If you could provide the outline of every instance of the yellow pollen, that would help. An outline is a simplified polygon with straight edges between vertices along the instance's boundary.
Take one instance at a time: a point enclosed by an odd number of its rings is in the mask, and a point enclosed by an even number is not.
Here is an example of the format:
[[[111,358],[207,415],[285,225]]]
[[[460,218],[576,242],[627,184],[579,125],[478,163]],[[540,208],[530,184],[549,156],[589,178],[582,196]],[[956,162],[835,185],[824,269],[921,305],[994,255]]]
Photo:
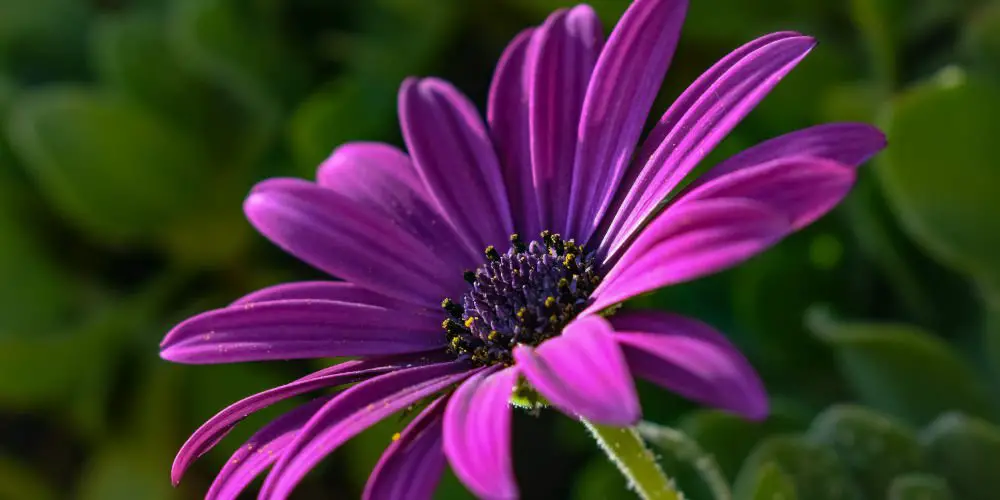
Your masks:
[[[466,328],[471,328],[474,323],[476,318],[474,317],[470,317],[465,320],[464,324]]]
[[[397,441],[400,439],[401,435],[399,432],[397,432],[393,434],[391,439],[392,439],[393,442]]]

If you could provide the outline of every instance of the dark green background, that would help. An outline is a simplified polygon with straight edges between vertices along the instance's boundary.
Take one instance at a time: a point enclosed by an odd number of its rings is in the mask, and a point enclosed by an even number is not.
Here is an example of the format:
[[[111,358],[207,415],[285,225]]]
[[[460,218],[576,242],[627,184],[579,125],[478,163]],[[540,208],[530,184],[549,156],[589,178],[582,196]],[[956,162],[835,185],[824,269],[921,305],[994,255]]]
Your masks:
[[[406,75],[442,75],[483,105],[495,60],[512,35],[569,2],[550,0],[0,0],[0,499],[197,499],[230,451],[276,411],[254,416],[196,465],[176,491],[168,482],[169,465],[178,446],[205,418],[238,398],[304,374],[323,363],[268,363],[202,367],[170,365],[157,356],[157,342],[174,322],[268,284],[320,276],[255,235],[241,215],[241,200],[252,183],[275,174],[311,177],[316,166],[338,143],[358,139],[400,142],[395,113],[396,89]],[[859,120],[877,123],[889,133],[890,149],[862,171],[854,194],[830,216],[738,269],[636,300],[643,306],[677,310],[702,318],[731,334],[766,379],[776,416],[761,426],[695,407],[653,387],[641,387],[646,418],[681,428],[711,453],[743,499],[798,488],[799,498],[914,498],[912,492],[987,500],[1000,491],[1000,383],[1000,3],[982,0],[692,0],[688,22],[653,118],[712,62],[748,40],[771,31],[793,29],[818,37],[820,45],[729,138],[705,166],[761,140],[824,121]],[[621,481],[578,424],[554,413],[516,418],[516,470],[525,498],[630,498]],[[354,498],[399,421],[391,418],[335,453],[299,489],[300,498]],[[685,448],[660,449],[668,467],[692,498],[707,498]],[[628,1],[594,0],[609,30]],[[469,496],[451,476],[438,492],[443,499]]]

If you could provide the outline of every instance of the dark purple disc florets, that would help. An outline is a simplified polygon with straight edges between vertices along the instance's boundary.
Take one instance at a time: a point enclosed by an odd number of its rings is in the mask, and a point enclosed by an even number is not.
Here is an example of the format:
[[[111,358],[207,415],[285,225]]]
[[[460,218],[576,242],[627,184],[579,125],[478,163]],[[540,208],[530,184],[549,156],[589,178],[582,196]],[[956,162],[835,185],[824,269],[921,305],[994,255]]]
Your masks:
[[[541,240],[525,245],[517,234],[511,236],[511,248],[503,254],[490,245],[485,252],[487,262],[474,271],[466,271],[465,276],[471,289],[457,302],[447,298],[441,304],[450,317],[443,322],[451,351],[460,357],[469,359],[481,366],[512,363],[511,349],[518,344],[537,346],[546,339],[559,335],[563,327],[585,307],[590,296],[600,281],[592,254],[588,254],[572,240],[565,241],[558,235],[546,231],[541,233]]]

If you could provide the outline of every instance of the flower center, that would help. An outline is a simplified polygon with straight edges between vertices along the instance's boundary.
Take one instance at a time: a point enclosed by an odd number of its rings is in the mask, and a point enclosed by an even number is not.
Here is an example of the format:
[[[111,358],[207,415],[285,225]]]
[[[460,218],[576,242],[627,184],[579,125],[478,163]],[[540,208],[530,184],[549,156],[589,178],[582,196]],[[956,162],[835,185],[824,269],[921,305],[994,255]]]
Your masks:
[[[487,261],[475,271],[465,271],[465,277],[471,288],[457,302],[447,297],[441,304],[450,317],[442,323],[447,335],[449,349],[460,358],[469,359],[478,366],[513,363],[511,351],[518,344],[536,346],[549,338],[559,335],[564,326],[584,309],[591,294],[600,282],[592,254],[588,254],[572,240],[564,241],[558,234],[542,231],[540,240],[525,244],[517,234],[511,236],[511,249],[502,254],[492,245],[485,250]]]

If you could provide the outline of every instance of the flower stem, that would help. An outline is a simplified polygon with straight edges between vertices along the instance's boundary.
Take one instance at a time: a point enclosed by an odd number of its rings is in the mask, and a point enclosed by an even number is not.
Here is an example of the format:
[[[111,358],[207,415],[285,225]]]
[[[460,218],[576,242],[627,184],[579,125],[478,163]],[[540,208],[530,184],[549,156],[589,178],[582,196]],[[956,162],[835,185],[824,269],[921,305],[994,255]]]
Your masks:
[[[664,473],[657,462],[656,458],[646,447],[639,433],[633,428],[623,428],[600,425],[581,419],[581,421],[592,434],[602,449],[625,477],[631,486],[643,500],[682,500],[682,495],[674,488],[673,483]]]
[[[653,445],[672,451],[677,458],[691,463],[704,482],[709,488],[715,500],[731,500],[733,496],[726,479],[714,457],[703,450],[696,441],[680,431],[648,422],[641,422],[637,427],[637,431]]]

